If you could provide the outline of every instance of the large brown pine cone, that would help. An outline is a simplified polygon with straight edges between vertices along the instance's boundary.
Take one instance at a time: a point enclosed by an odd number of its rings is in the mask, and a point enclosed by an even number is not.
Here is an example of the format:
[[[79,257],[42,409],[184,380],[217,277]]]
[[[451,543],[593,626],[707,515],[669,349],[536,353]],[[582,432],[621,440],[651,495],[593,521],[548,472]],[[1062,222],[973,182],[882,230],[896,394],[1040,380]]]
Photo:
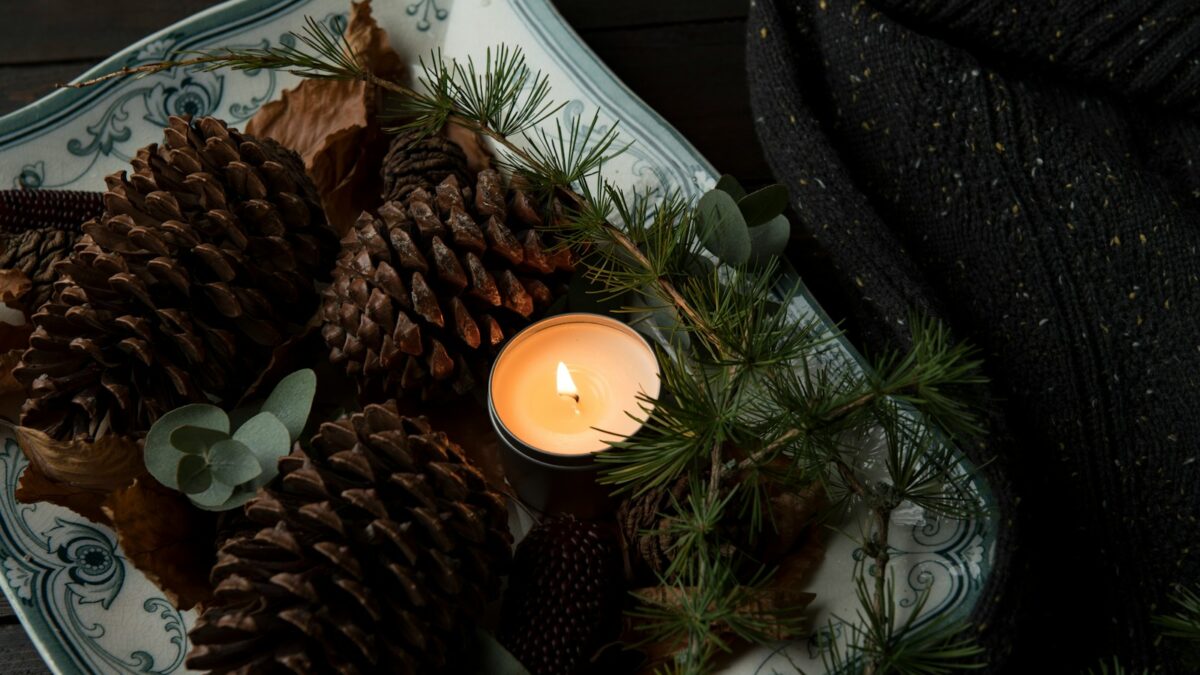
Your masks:
[[[19,269],[31,282],[31,288],[22,299],[28,312],[34,311],[50,299],[57,275],[53,270],[54,264],[68,256],[82,233],[81,225],[86,221],[99,216],[103,211],[102,193],[64,190],[15,189],[0,191],[0,269]]]
[[[477,618],[507,570],[511,542],[503,499],[488,487],[480,473],[444,434],[432,431],[425,420],[401,417],[393,401],[323,426],[307,451],[298,451],[281,462],[281,478],[246,506],[246,514],[262,529],[232,537],[221,547],[213,574],[215,595],[190,635],[194,648],[187,660],[187,667],[221,673],[281,672],[430,674],[452,671]]]
[[[56,295],[32,317],[35,330],[15,375],[31,393],[23,410],[22,423],[61,439],[83,436],[93,438],[109,430],[124,434],[144,432],[160,414],[189,402],[230,399],[241,394],[267,362],[272,349],[307,322],[317,307],[315,280],[326,275],[336,248],[316,193],[299,157],[271,140],[244,136],[213,117],[193,121],[172,117],[163,142],[142,148],[132,162],[133,174],[121,172],[108,176],[104,215],[83,225],[85,234],[70,257],[57,264]]]
[[[451,391],[462,393],[471,389],[503,340],[535,317],[565,291],[574,262],[568,249],[548,250],[536,228],[540,221],[523,193],[513,192],[511,207],[506,204],[504,180],[493,170],[480,171],[474,188],[462,187],[454,175],[443,180],[432,194],[422,188],[411,192],[405,202],[386,202],[375,216],[365,212],[344,240],[332,284],[325,292],[323,334],[331,350],[331,359],[358,380],[366,400],[408,392],[430,397]]]

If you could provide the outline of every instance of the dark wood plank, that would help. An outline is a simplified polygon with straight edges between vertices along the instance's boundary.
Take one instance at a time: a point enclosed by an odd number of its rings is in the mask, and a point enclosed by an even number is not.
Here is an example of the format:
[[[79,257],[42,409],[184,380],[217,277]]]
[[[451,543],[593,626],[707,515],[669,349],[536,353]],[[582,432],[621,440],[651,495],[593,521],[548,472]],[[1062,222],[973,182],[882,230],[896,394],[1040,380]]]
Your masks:
[[[92,61],[85,60],[48,64],[9,66],[0,66],[0,115],[33,102],[52,92],[56,84],[67,82],[84,72],[93,65]]]
[[[15,615],[12,608],[7,599],[7,597],[0,593],[0,625],[1,625],[10,621],[16,621]]]
[[[88,60],[99,60],[141,38],[202,10],[217,4],[219,0],[172,0],[168,2],[119,0],[11,0],[3,3],[3,20],[0,24],[0,65]]]
[[[719,20],[744,19],[748,12],[748,0],[666,0],[603,2],[592,0],[552,0],[558,10],[577,31],[605,28],[624,28],[659,24],[684,23]]]
[[[43,675],[50,672],[19,624],[0,625],[0,671],[8,675]]]

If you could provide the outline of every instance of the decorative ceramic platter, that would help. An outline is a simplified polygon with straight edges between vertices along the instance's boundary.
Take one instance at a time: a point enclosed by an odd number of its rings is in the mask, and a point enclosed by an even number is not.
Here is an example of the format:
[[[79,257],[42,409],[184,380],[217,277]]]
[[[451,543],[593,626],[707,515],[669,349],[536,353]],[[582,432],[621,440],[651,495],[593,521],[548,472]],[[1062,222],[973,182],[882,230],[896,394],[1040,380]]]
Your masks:
[[[123,557],[110,531],[56,506],[17,504],[13,493],[26,461],[9,433],[0,433],[0,585],[46,662],[57,673],[182,673],[193,612],[179,612]],[[549,73],[555,99],[570,101],[559,113],[563,122],[599,109],[603,126],[620,121],[621,135],[635,143],[625,155],[605,166],[607,176],[617,184],[698,195],[714,185],[717,172],[694,148],[614,77],[545,0],[395,0],[375,3],[375,14],[399,52],[411,62],[438,46],[450,57],[477,55],[498,42],[522,46],[532,67]],[[266,71],[208,73],[178,70],[140,79],[124,79],[86,90],[62,90],[0,120],[0,186],[103,190],[103,176],[124,167],[137,148],[158,139],[171,114],[216,115],[239,127],[265,103],[296,82],[294,76]],[[938,614],[967,615],[973,607],[990,572],[995,540],[994,524],[987,518],[970,521],[924,520],[918,514],[890,528],[900,607],[911,607],[920,592],[930,593],[925,618]],[[178,50],[227,46],[260,47],[289,42],[308,16],[339,29],[347,22],[348,0],[231,0],[137,43],[96,67],[89,76],[160,59]],[[863,554],[851,538],[835,534],[809,589],[817,594],[814,626],[825,626],[806,641],[750,652],[731,665],[730,673],[821,672],[820,644],[844,637],[836,617],[854,617],[853,567]],[[847,342],[839,339],[821,358],[861,361]],[[792,311],[827,318],[806,293],[792,303]],[[988,487],[980,482],[978,492],[990,504]]]

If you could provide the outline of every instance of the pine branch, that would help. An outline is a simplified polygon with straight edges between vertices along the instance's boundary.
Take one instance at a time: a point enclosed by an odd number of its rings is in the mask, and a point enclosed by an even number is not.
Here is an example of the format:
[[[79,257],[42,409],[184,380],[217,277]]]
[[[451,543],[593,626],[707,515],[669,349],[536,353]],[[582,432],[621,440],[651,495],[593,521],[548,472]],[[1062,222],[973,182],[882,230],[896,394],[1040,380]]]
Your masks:
[[[1161,628],[1162,636],[1194,642],[1200,642],[1200,595],[1195,590],[1180,585],[1170,599],[1176,610],[1173,614],[1155,616],[1152,621]]]

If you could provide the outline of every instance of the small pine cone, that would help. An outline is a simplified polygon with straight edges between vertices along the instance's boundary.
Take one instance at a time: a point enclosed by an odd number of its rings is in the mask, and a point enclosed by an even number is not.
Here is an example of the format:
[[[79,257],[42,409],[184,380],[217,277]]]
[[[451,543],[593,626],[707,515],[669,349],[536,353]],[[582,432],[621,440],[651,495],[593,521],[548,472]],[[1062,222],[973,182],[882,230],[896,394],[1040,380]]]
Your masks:
[[[281,477],[246,506],[245,514],[260,528],[232,536],[222,545],[212,575],[216,592],[189,636],[194,647],[187,660],[188,668],[224,673],[290,672],[299,673],[392,673],[425,675],[453,670],[479,613],[496,593],[509,561],[511,541],[503,497],[489,489],[482,475],[443,433],[433,432],[425,420],[402,417],[392,401],[322,426],[310,446],[281,461]]]
[[[449,176],[453,176],[464,186],[470,181],[465,153],[456,143],[440,135],[425,135],[417,130],[399,135],[392,139],[381,169],[384,201],[402,201],[410,194],[418,189],[431,190]]]
[[[31,394],[22,412],[22,423],[62,440],[81,437],[94,438],[104,433],[137,434],[146,431],[160,414],[189,402],[229,400],[241,395],[279,344],[308,321],[318,306],[315,282],[331,267],[335,241],[299,156],[273,141],[244,136],[213,117],[190,121],[172,117],[162,143],[139,149],[130,175],[124,171],[108,176],[104,214],[82,226],[85,233],[69,256],[55,265],[55,296],[31,318],[35,329],[15,374]]]
[[[496,171],[486,170],[479,173],[474,189],[461,187],[455,175],[438,184],[433,195],[422,188],[410,193],[406,202],[387,201],[375,216],[364,212],[344,241],[332,284],[325,292],[323,333],[335,364],[344,364],[348,374],[357,379],[365,400],[391,397],[400,392],[419,393],[426,398],[471,390],[504,339],[531,321],[565,291],[574,262],[568,249],[548,250],[535,228],[537,215],[522,192],[513,193],[513,207],[506,206],[504,182]]]
[[[624,500],[618,508],[617,520],[629,566],[634,572],[646,569],[659,576],[664,575],[669,567],[673,558],[672,553],[677,537],[669,528],[673,500],[678,503],[686,500],[689,484],[688,476],[682,476],[670,485],[654,488]]]
[[[81,225],[86,221],[99,216],[103,210],[103,193],[61,190],[22,190],[0,190],[0,269],[19,269],[33,284],[23,299],[30,315],[50,299],[57,275],[53,270],[54,264],[67,257],[82,234]]]
[[[649,582],[665,576],[675,556],[674,550],[678,540],[678,531],[671,528],[673,518],[678,515],[674,505],[686,503],[690,486],[689,476],[683,475],[669,485],[655,488],[625,499],[618,508],[617,521],[626,557],[626,569],[631,576]],[[774,565],[794,550],[797,543],[803,543],[816,515],[825,504],[824,489],[820,483],[815,482],[800,490],[792,492],[776,488],[768,489],[765,506],[769,509],[770,530],[752,539],[744,521],[731,512],[719,525],[727,555],[748,554],[758,564]]]
[[[537,525],[518,546],[504,601],[498,639],[533,675],[575,675],[586,672],[592,656],[613,638],[619,629],[623,590],[619,547],[615,536],[600,525],[563,515]]]

